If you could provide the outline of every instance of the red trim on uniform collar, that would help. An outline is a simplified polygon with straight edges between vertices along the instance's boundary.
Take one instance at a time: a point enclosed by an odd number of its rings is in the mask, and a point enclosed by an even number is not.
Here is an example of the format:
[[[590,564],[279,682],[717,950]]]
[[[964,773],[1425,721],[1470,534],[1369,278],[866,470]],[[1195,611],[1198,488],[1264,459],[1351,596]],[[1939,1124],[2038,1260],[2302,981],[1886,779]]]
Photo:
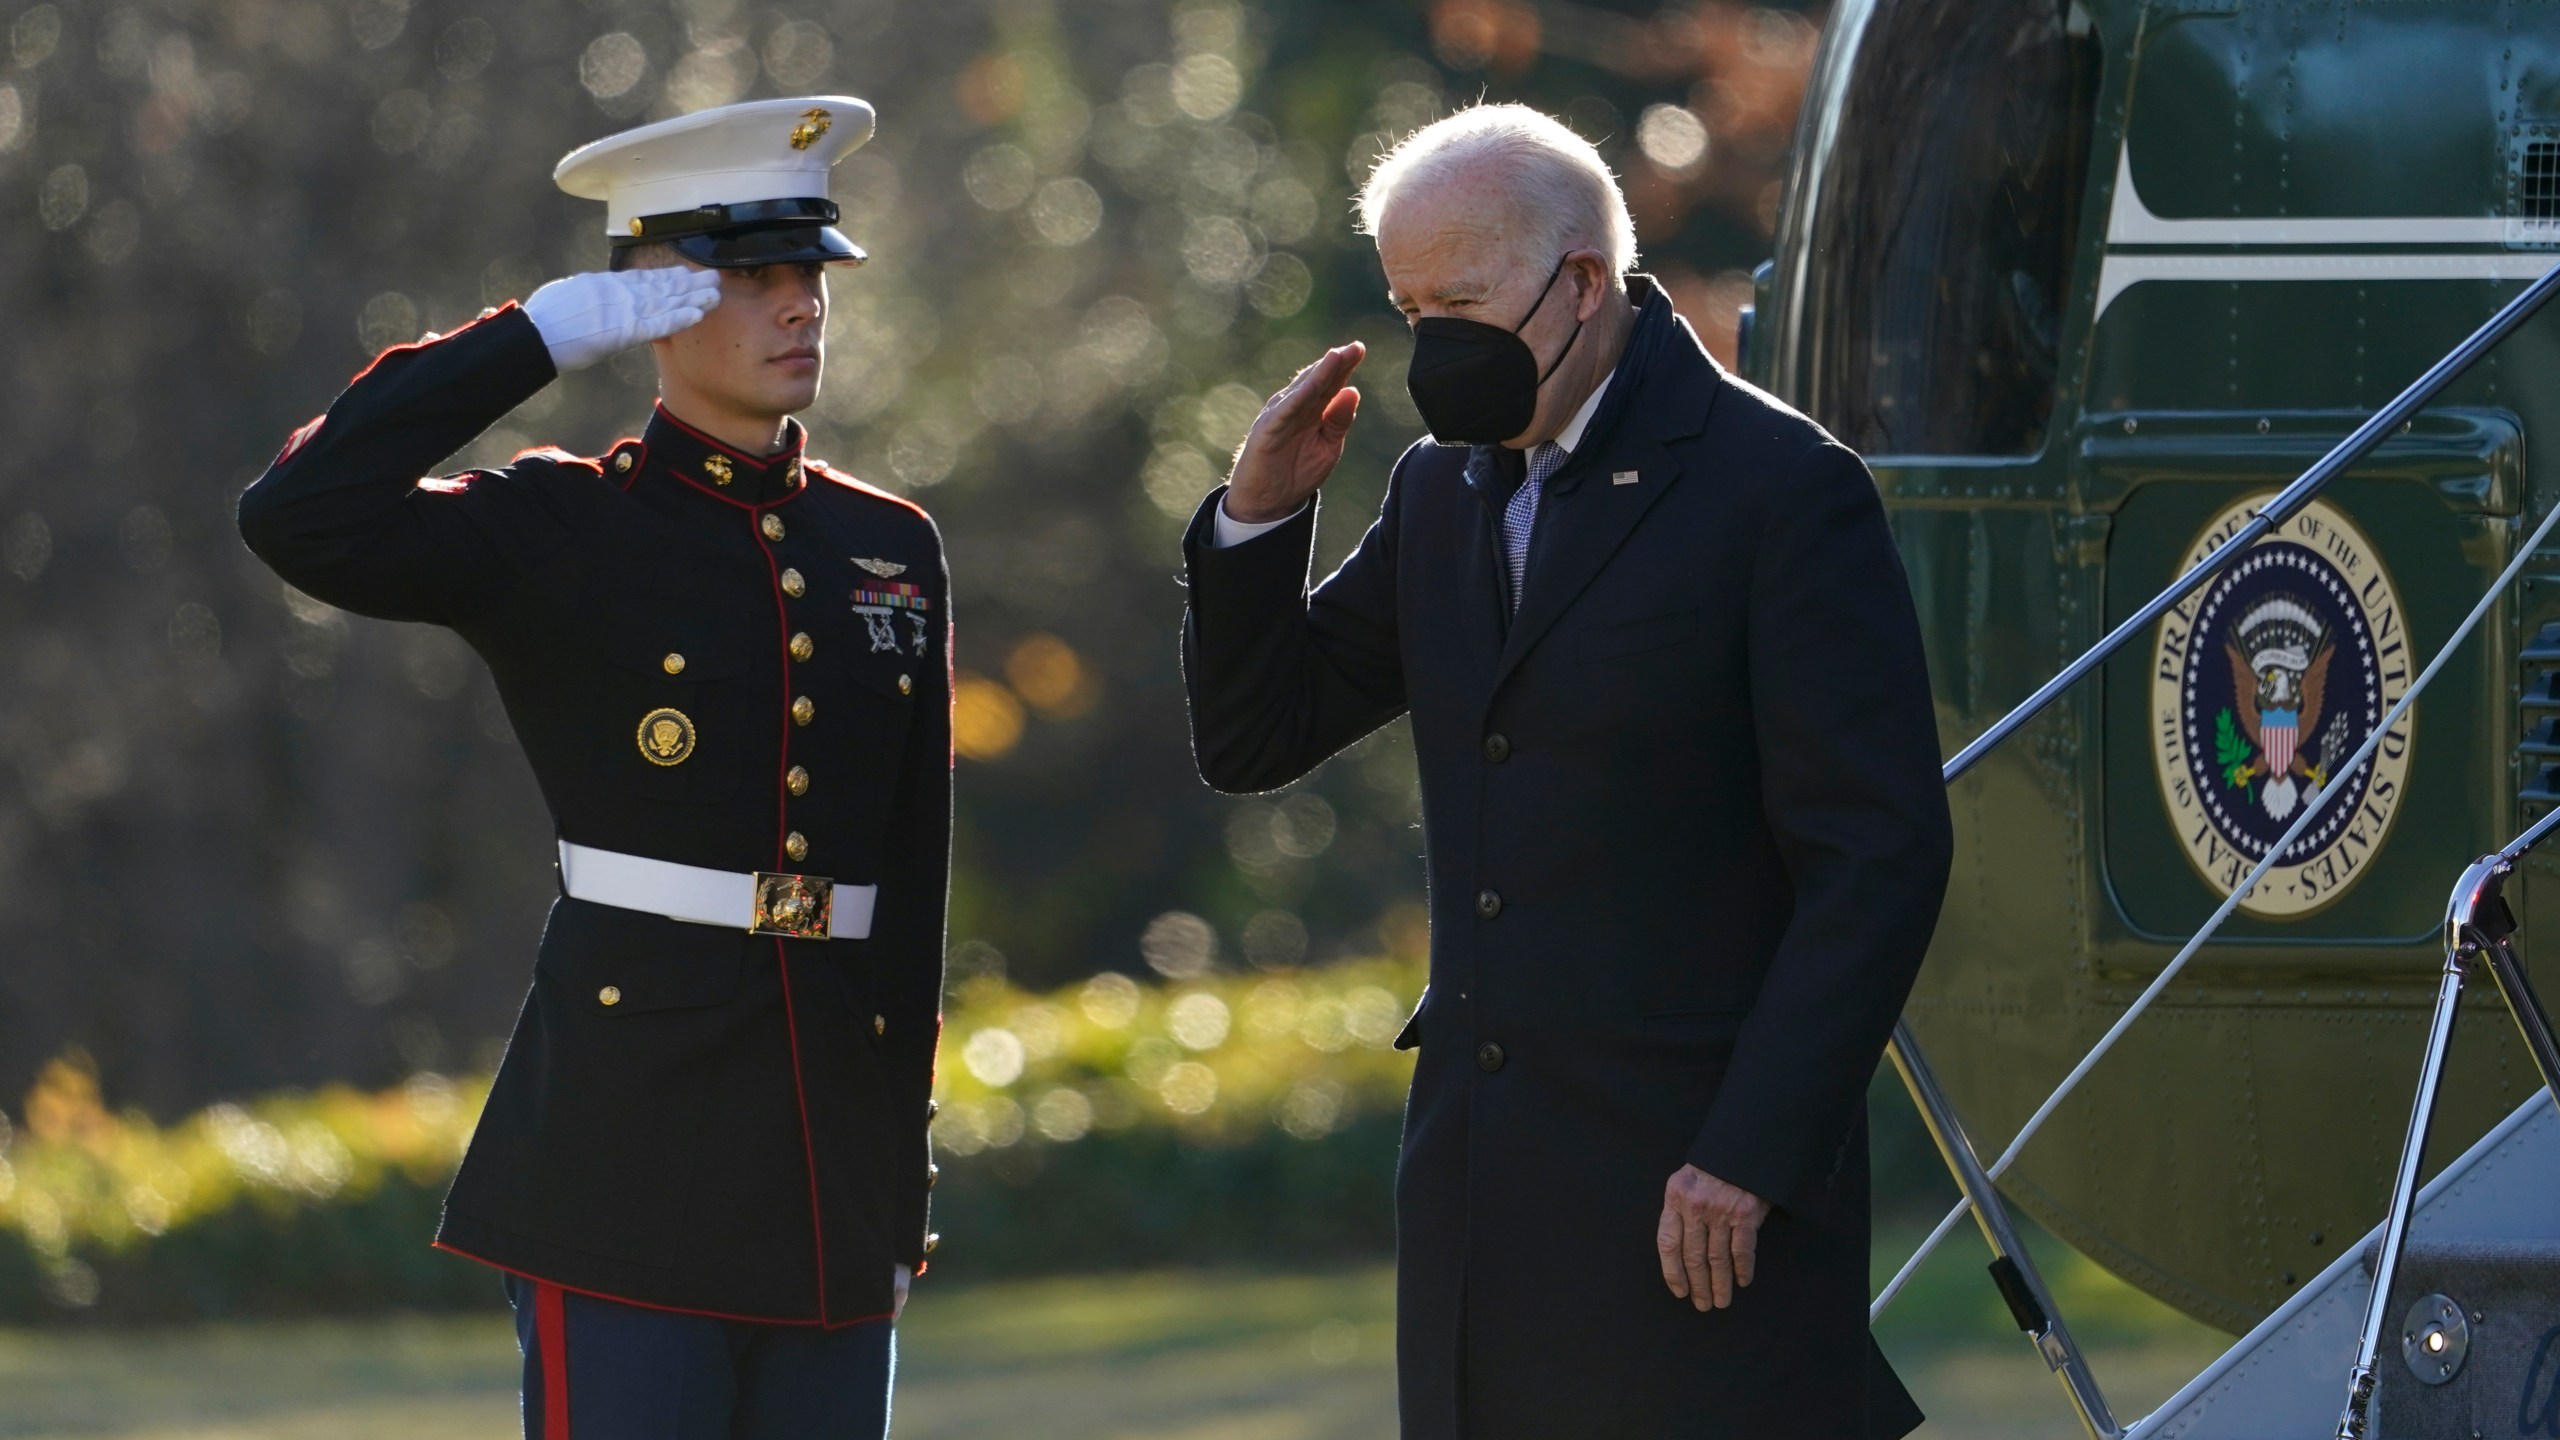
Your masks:
[[[688,424],[672,413],[661,400],[654,403],[654,413],[676,429],[737,460],[760,469],[768,469],[777,463],[797,457],[805,446],[806,429],[795,420],[785,417],[786,444],[783,449],[762,457],[752,456]]]
[[[797,466],[798,483],[770,498],[753,501],[701,481],[690,473],[694,461],[685,457],[682,446],[675,446],[659,458],[665,472],[694,491],[737,508],[755,512],[785,504],[807,489],[806,429],[795,420],[786,420],[786,443],[783,449],[762,458],[750,456],[684,422],[659,402],[654,406],[651,427],[664,423],[669,441],[678,437],[701,446],[712,456],[746,466],[757,481],[768,482],[777,466]]]

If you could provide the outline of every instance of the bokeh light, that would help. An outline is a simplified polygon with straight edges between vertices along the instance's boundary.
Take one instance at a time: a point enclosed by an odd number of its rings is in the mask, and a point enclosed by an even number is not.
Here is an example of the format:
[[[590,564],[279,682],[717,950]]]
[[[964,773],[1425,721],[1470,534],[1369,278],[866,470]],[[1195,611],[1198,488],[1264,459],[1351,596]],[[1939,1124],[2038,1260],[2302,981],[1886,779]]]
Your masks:
[[[1142,955],[1149,967],[1169,979],[1191,979],[1206,974],[1217,960],[1217,934],[1203,918],[1187,912],[1175,911],[1162,914],[1149,922],[1139,944]]]
[[[971,760],[986,761],[1002,758],[1020,742],[1025,719],[1020,702],[1002,685],[982,677],[964,674],[959,680],[955,694],[953,719],[954,745],[960,755]]]
[[[1664,170],[1679,174],[1692,173],[1705,163],[1709,148],[1708,130],[1695,114],[1680,106],[1659,104],[1647,107],[1638,121],[1638,144],[1647,159]]]

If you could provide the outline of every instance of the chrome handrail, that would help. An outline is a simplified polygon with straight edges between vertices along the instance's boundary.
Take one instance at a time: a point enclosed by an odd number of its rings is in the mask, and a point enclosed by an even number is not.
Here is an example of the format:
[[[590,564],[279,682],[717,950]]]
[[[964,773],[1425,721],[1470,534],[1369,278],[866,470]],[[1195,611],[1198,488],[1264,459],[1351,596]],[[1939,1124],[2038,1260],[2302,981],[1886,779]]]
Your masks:
[[[2378,1375],[2376,1364],[2415,1206],[2421,1165],[2433,1120],[2455,1021],[2468,975],[2475,966],[2485,966],[2519,1029],[2547,1093],[2560,1101],[2560,1045],[2513,949],[2516,920],[2502,893],[2520,860],[2560,826],[2560,808],[2553,809],[2500,850],[2475,861],[2465,869],[2448,899],[2443,932],[2444,958],[2408,1129],[2396,1164],[2388,1212],[2378,1246],[2356,1353],[2350,1369],[2347,1401],[2335,1431],[2336,1440],[2362,1440],[2367,1435]]]
[[[2560,293],[2560,266],[2547,271],[2270,500],[2259,514],[1968,744],[1942,767],[1942,780],[1951,783],[2151,625],[2409,422],[2462,373]],[[2006,1259],[2036,1293],[2045,1289],[2023,1247],[2003,1244],[2014,1232],[1995,1182],[2036,1130],[2226,918],[2331,792],[2322,792],[2288,833],[2069,1074],[2012,1140],[1999,1162],[1984,1168],[1965,1135],[1961,1119],[1943,1093],[1911,1083],[1929,1068],[1906,1018],[1897,1023],[1888,1049],[1946,1158],[1964,1197],[1933,1230],[1870,1306],[1871,1325],[1968,1208],[1982,1215],[1998,1268]],[[2037,1344],[2067,1388],[2083,1426],[2102,1440],[2119,1434],[2075,1344],[2057,1322]],[[2402,702],[2411,699],[2500,593],[2560,516],[2555,508]],[[2349,773],[2384,730],[2379,726],[2365,748],[2340,774]],[[1962,1147],[1972,1164],[1960,1164],[1954,1147]]]
[[[2560,290],[2560,266],[2554,266],[2275,496],[2252,520],[1966,746],[1942,767],[1942,778],[1950,783],[2135,637],[2144,632],[2199,585],[2234,562],[2249,546],[2293,515],[2331,481],[2371,453],[2388,435],[2413,419],[2421,409]]]
[[[2336,770],[2330,784],[2310,798],[2292,823],[2198,929],[2037,1108],[1986,1172],[1994,1180],[2007,1171],[2032,1137],[2192,959],[2331,800],[2344,791],[2341,782],[2365,764],[2507,590],[2560,521],[2560,506],[2550,511],[2470,611],[2362,743]],[[1968,1196],[1943,1220],[1871,1307],[1871,1321],[1962,1215],[1973,1197]]]

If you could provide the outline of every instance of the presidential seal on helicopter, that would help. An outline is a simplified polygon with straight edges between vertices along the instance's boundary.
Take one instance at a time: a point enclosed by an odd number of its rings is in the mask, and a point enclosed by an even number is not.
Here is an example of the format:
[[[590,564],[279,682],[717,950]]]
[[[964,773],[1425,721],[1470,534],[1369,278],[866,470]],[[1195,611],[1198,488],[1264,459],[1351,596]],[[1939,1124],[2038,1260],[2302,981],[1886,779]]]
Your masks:
[[[2316,499],[2180,606],[2160,625],[2152,670],[2153,749],[2163,798],[2180,843],[2207,882],[2228,891],[2270,850],[2298,812],[2334,781],[2351,786],[2240,903],[2244,914],[2274,918],[2307,915],[2335,900],[2360,877],[2396,819],[2410,768],[2414,709],[2386,734],[2372,764],[2339,777],[2338,765],[2364,742],[2407,688],[2414,672],[2393,579],[2373,543],[2337,508]],[[2221,548],[2273,497],[2271,492],[2234,503],[2215,516],[2187,551],[2181,574]]]

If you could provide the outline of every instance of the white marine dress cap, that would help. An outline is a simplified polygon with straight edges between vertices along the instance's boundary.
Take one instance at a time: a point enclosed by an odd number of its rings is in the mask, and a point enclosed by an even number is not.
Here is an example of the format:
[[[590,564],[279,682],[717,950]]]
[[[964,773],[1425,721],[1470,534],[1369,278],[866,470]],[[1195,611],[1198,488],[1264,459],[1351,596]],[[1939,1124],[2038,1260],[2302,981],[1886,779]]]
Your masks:
[[[572,196],[603,201],[617,270],[632,247],[664,242],[698,264],[718,269],[781,263],[860,263],[867,254],[835,227],[841,212],[828,195],[830,169],[874,134],[875,114],[869,103],[843,95],[749,101],[664,120],[592,142],[567,154],[554,170],[555,183]]]

